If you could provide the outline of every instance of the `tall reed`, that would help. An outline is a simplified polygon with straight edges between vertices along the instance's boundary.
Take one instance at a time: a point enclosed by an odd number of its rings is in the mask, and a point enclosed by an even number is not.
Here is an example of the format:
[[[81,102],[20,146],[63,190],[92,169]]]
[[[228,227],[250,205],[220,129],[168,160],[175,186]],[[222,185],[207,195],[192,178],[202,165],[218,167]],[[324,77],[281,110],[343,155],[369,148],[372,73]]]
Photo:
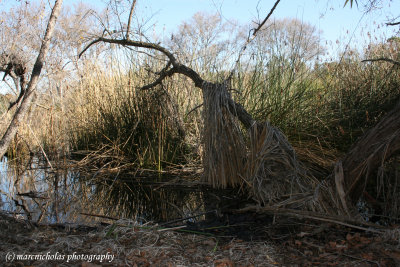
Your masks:
[[[161,87],[146,91],[138,89],[138,83],[143,73],[131,71],[124,74],[106,73],[98,69],[94,72],[88,72],[86,77],[75,88],[69,104],[71,142],[75,150],[93,151],[106,148],[111,149],[114,159],[121,159],[135,163],[135,166],[145,168],[154,168],[160,170],[170,164],[182,164],[186,162],[185,153],[188,149],[185,143],[185,130],[175,103],[166,89]]]

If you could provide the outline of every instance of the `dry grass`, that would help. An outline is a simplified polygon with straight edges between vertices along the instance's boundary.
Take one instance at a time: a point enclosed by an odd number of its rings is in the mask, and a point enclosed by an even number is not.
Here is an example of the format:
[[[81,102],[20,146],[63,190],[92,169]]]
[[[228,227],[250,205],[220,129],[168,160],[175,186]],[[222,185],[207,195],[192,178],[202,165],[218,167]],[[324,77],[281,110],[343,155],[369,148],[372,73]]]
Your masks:
[[[309,197],[310,190],[317,184],[317,180],[298,162],[295,151],[282,132],[268,123],[256,124],[250,130],[250,137],[249,154],[246,163],[246,172],[245,176],[252,196],[261,204],[271,204],[284,198],[287,204],[305,204],[304,200],[301,196]],[[291,199],[294,200],[293,197],[296,199],[295,203],[287,200]]]
[[[225,86],[221,85],[210,86],[204,89],[204,126],[203,135],[204,155],[203,159],[204,173],[205,178],[208,183],[215,187],[223,187],[239,185],[243,183],[244,171],[244,167],[246,156],[246,148],[244,138],[240,128],[239,123],[229,110],[227,101],[231,98]]]
[[[86,260],[74,260],[69,262],[65,260],[27,260],[3,264],[7,267],[24,265],[41,266],[57,265],[64,266],[250,266],[313,266],[317,265],[326,266],[373,266],[380,265],[395,266],[398,259],[399,229],[388,230],[378,236],[365,233],[355,233],[346,228],[336,229],[325,224],[305,223],[298,221],[286,221],[293,227],[285,226],[284,219],[279,225],[264,225],[264,230],[270,236],[269,240],[257,241],[245,241],[233,238],[223,238],[216,236],[177,232],[183,227],[169,228],[162,228],[152,224],[140,224],[130,220],[120,220],[110,225],[93,227],[74,225],[43,225],[35,227],[26,221],[13,219],[0,214],[0,235],[2,239],[0,246],[0,256],[2,260],[6,259],[6,254],[11,253],[27,255],[66,255],[108,255],[114,256],[112,262],[104,260],[100,263],[97,259],[89,264]],[[295,224],[302,227],[296,229]]]
[[[155,88],[154,90],[142,91],[137,88],[140,82],[147,79],[143,73],[131,71],[126,74],[112,75],[105,72],[100,68],[95,71],[88,69],[85,77],[70,94],[68,111],[70,138],[71,143],[74,150],[92,151],[101,150],[106,147],[107,155],[111,155],[109,149],[114,149],[115,157],[125,161],[130,161],[138,168],[152,168],[160,171],[170,165],[182,164],[186,162],[188,147],[185,142],[185,129],[175,101],[171,96],[167,88]]]
[[[82,227],[81,229],[71,226],[71,231],[44,226],[28,230],[30,227],[21,222],[14,223],[15,227],[10,224],[14,220],[2,221],[4,229],[10,226],[15,235],[3,240],[7,243],[7,247],[0,245],[2,249],[0,255],[4,260],[7,252],[12,252],[18,254],[44,254],[49,253],[53,255],[57,252],[61,255],[71,255],[75,253],[79,255],[103,255],[107,253],[114,256],[113,262],[103,261],[101,266],[209,266],[221,264],[248,266],[273,266],[276,262],[274,248],[265,241],[253,242],[234,241],[222,242],[218,239],[212,236],[177,232],[172,229],[159,228],[155,225],[140,225],[130,220],[120,220],[109,226],[95,230],[89,231]],[[56,261],[45,261],[23,261],[23,263],[30,263],[36,266],[49,266],[49,264],[61,264],[65,266],[82,266],[83,260],[66,262],[66,260]],[[14,266],[7,263],[5,266]],[[98,264],[99,260],[93,263]]]

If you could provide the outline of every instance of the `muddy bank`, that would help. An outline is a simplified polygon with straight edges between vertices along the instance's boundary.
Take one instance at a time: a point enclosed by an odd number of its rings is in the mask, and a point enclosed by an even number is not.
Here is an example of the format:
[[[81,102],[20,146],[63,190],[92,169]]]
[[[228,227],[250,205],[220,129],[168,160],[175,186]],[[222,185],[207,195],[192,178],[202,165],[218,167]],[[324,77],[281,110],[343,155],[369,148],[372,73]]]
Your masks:
[[[28,221],[14,218],[2,213],[0,217],[0,261],[2,266],[170,266],[333,266],[400,266],[400,231],[395,229],[387,230],[384,235],[355,230],[347,227],[310,221],[301,221],[288,218],[275,218],[275,221],[265,225],[247,226],[250,232],[257,228],[259,238],[252,240],[244,240],[234,234],[235,225],[216,226],[198,225],[190,228],[186,225],[171,227],[162,227],[152,224],[138,224],[130,220],[120,220],[112,224],[92,226],[58,224],[46,225],[37,225]]]

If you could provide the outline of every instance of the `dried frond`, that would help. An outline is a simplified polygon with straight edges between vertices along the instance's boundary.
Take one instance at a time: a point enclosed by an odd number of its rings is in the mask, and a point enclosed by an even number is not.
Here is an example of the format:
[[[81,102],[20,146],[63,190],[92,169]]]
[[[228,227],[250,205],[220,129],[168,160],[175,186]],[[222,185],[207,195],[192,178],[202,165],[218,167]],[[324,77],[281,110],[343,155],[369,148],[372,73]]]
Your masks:
[[[204,129],[203,134],[204,154],[203,161],[205,178],[213,187],[224,187],[237,185],[242,182],[246,152],[246,148],[243,136],[237,120],[229,110],[228,105],[228,101],[231,97],[224,84],[210,84],[203,89],[204,107],[203,113],[204,119]]]
[[[246,164],[246,170],[245,177],[250,187],[251,195],[258,201],[263,204],[275,202],[285,196],[292,200],[294,195],[303,194],[307,195],[314,181],[312,177],[310,182],[305,170],[297,160],[295,151],[281,131],[277,128],[272,126],[267,122],[263,124],[257,123],[250,129],[249,148],[249,153]]]

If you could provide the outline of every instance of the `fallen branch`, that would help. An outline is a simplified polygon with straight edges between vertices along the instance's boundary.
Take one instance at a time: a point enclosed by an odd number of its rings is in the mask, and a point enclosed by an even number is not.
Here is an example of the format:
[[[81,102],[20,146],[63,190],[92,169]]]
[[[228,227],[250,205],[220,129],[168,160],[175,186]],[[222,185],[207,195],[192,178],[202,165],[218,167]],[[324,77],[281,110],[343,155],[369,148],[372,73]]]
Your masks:
[[[79,214],[91,217],[95,217],[108,219],[117,221],[120,219],[118,218],[112,217],[104,215],[93,214],[82,212],[79,213]]]
[[[366,222],[353,220],[349,218],[341,216],[336,216],[321,214],[309,211],[289,209],[269,207],[250,206],[236,211],[239,212],[246,212],[251,211],[259,213],[264,213],[274,215],[279,215],[283,216],[296,217],[302,219],[309,219],[326,222],[337,224],[360,230],[368,232],[378,233],[380,234],[384,233],[383,229],[385,229],[385,227],[370,223]]]

